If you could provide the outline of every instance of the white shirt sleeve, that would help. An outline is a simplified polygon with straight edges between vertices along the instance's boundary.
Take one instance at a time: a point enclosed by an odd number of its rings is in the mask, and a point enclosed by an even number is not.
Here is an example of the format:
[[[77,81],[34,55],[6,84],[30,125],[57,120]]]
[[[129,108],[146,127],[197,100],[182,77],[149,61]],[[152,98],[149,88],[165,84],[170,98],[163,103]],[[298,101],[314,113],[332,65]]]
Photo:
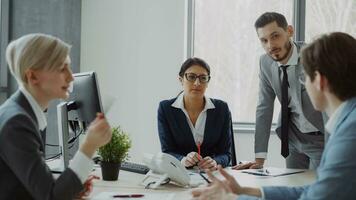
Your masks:
[[[262,158],[267,159],[267,152],[258,152],[260,153],[255,153],[255,158]]]
[[[77,151],[77,152],[71,161],[69,165],[69,169],[70,167],[75,173],[81,181],[83,183],[87,180],[88,176],[92,170],[94,165],[94,162],[84,154],[80,151]]]

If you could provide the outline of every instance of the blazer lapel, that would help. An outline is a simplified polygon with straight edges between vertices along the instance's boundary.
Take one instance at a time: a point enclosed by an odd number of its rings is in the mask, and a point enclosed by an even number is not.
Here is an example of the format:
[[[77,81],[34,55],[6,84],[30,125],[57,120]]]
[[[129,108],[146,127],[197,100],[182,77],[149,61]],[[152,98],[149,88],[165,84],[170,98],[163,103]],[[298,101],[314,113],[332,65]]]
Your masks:
[[[45,136],[45,132],[40,132],[38,122],[34,112],[30,104],[22,92],[18,90],[13,96],[13,101],[14,101],[18,104],[24,109],[34,122],[39,138],[40,136],[41,145],[42,143],[43,153],[45,150],[45,141],[46,137]]]
[[[281,84],[280,75],[280,71],[278,67],[277,62],[273,62],[273,65],[271,66],[272,74],[271,72],[272,76],[272,81],[273,87],[275,90],[275,92],[280,102],[281,100]]]
[[[182,136],[182,137],[187,138],[187,143],[192,143],[189,145],[196,147],[196,146],[192,132],[189,125],[187,121],[187,117],[186,116],[182,110],[177,108],[173,108],[173,112],[176,112],[173,115],[175,119],[176,124],[177,122],[177,127],[180,129],[182,134],[186,133],[187,134]]]
[[[35,128],[39,129],[37,119],[32,108],[30,104],[24,95],[18,90],[13,96],[13,100],[16,102],[29,114],[32,119],[33,120],[34,120],[37,127]]]
[[[297,98],[300,104],[302,101],[301,95],[302,89],[302,84],[299,84],[299,80],[300,76],[303,76],[302,66],[298,60],[298,64],[295,68],[295,76],[293,76],[291,82],[297,83],[296,86],[297,94]]]
[[[205,143],[209,143],[211,138],[211,134],[214,134],[216,123],[216,116],[215,111],[216,113],[216,108],[214,109],[208,109],[207,112],[206,125],[205,123],[204,137],[202,145]]]

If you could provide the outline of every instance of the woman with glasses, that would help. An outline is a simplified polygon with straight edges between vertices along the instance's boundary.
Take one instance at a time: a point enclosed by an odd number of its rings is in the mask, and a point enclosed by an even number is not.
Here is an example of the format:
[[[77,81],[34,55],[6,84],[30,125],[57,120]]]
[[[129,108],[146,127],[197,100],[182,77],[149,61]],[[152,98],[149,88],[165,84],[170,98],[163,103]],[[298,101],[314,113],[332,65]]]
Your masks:
[[[192,167],[196,166],[200,169],[216,169],[218,163],[224,167],[228,165],[231,159],[231,115],[227,104],[223,101],[206,97],[205,94],[210,78],[210,67],[205,61],[199,58],[188,58],[182,65],[179,74],[179,80],[182,84],[183,90],[177,97],[169,100],[160,101],[158,112],[158,129],[162,152],[170,154],[177,158],[186,167]]]

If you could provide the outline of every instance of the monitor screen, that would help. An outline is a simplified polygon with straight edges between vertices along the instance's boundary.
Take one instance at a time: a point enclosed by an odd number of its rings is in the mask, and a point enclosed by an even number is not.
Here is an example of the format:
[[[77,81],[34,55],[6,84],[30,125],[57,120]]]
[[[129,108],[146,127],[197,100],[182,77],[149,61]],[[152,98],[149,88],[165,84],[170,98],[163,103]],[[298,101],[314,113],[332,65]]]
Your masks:
[[[67,102],[74,101],[76,105],[76,109],[68,112],[68,121],[78,121],[83,123],[85,129],[95,118],[97,112],[103,112],[98,84],[97,81],[97,77],[95,72],[86,72],[84,73],[79,73],[73,74],[74,78],[73,89]]]

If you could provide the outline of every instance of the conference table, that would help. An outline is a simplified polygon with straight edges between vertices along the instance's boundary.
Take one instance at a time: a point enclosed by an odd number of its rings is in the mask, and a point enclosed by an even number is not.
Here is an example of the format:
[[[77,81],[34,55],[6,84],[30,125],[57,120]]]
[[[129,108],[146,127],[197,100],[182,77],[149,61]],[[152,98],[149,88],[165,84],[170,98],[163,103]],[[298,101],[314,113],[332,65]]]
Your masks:
[[[173,184],[168,184],[161,186],[156,189],[145,189],[144,185],[140,184],[144,177],[144,175],[120,170],[118,181],[112,181],[94,180],[93,191],[88,199],[96,200],[111,199],[112,195],[135,194],[144,194],[144,198],[122,198],[124,199],[157,199],[161,200],[166,199],[176,200],[181,199],[192,199],[190,192],[191,188],[178,186]],[[240,185],[245,186],[257,187],[266,186],[300,186],[312,183],[315,179],[315,171],[307,170],[301,173],[279,176],[260,176],[244,173],[241,171],[227,169],[230,174],[234,176]],[[100,167],[96,167],[92,174],[101,177]],[[120,198],[114,198],[117,199],[122,199]]]

